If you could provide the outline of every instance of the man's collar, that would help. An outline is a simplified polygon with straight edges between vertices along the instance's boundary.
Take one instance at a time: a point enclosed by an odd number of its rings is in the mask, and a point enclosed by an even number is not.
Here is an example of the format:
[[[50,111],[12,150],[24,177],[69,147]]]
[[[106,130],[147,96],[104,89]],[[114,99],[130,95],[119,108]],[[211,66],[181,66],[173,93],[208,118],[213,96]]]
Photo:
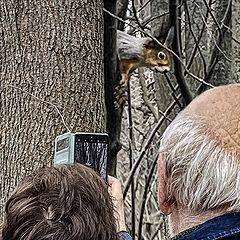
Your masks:
[[[175,236],[172,238],[171,239],[171,240],[175,240],[179,239],[184,236],[194,231],[197,227],[197,226],[190,228],[183,231],[179,233]]]
[[[218,216],[205,222],[204,223],[184,231],[175,236],[172,240],[180,239],[182,240],[203,239],[230,239],[227,237],[236,235],[239,237],[235,239],[239,239],[240,233],[240,213],[229,213],[219,216]]]

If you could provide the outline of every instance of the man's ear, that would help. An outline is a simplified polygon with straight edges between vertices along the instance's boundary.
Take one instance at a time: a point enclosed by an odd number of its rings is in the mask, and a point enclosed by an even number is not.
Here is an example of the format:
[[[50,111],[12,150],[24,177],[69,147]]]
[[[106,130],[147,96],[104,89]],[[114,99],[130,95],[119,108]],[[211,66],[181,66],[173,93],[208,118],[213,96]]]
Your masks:
[[[172,45],[174,37],[174,27],[171,27],[168,32],[168,34],[165,40],[164,44],[167,48],[171,49],[172,47]]]
[[[159,154],[158,163],[158,174],[159,178],[158,193],[158,200],[161,211],[166,215],[169,215],[171,212],[171,204],[168,200],[169,194],[169,186],[166,175],[166,164],[165,157],[163,153],[161,153]]]

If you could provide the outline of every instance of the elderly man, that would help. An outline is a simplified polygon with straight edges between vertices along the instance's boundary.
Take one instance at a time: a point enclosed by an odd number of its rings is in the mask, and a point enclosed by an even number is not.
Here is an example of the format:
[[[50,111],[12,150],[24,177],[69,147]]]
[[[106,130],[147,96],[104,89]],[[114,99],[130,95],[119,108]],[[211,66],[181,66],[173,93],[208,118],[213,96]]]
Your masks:
[[[175,237],[173,239],[185,240],[190,239],[240,239],[240,84],[234,84],[220,87],[209,90],[199,96],[184,110],[175,119],[168,127],[164,133],[161,143],[158,166],[159,180],[159,202],[161,210],[165,215],[169,215],[170,230]]]

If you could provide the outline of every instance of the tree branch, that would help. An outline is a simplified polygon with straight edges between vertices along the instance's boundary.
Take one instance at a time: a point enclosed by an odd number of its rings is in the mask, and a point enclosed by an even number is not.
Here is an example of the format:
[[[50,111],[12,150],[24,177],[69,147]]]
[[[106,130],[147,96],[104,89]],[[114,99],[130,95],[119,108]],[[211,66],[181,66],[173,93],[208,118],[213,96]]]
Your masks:
[[[128,98],[128,112],[129,130],[129,136],[130,140],[129,145],[129,164],[131,170],[133,163],[133,148],[134,142],[133,127],[132,114],[131,107],[132,109],[131,100],[130,81],[128,81],[128,92],[127,90]],[[133,180],[131,183],[131,216],[132,232],[133,240],[135,237],[135,185]]]
[[[120,140],[121,124],[123,108],[122,106],[116,110],[114,103],[115,99],[114,92],[117,85],[118,87],[120,75],[118,68],[119,65],[117,60],[116,47],[116,22],[115,18],[105,12],[104,17],[104,79],[106,114],[106,129],[108,133],[109,137],[110,146],[108,166],[108,170],[109,174],[115,175],[116,173],[117,154],[121,147]],[[104,3],[105,8],[112,12],[116,13],[116,0],[108,1],[110,0],[105,0]]]
[[[186,83],[181,65],[179,61],[178,61],[180,54],[179,35],[178,15],[177,12],[177,4],[176,0],[169,0],[169,9],[170,15],[171,27],[174,27],[174,38],[172,46],[173,50],[178,57],[174,56],[174,66],[176,79],[182,93],[186,105],[188,105],[192,100],[192,96],[188,87]]]

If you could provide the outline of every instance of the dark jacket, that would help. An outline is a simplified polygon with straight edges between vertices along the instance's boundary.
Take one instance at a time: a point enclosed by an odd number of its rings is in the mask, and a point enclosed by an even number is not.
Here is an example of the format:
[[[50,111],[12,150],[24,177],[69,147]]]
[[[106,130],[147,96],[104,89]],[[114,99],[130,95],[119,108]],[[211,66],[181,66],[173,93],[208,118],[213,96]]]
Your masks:
[[[191,232],[185,235],[178,238],[180,240],[214,240],[218,239],[231,240],[240,240],[240,213],[236,213],[232,214],[227,214],[220,216],[214,218],[198,226]]]
[[[118,233],[119,235],[119,239],[122,240],[132,240],[132,238],[129,233],[125,231],[122,231]]]

